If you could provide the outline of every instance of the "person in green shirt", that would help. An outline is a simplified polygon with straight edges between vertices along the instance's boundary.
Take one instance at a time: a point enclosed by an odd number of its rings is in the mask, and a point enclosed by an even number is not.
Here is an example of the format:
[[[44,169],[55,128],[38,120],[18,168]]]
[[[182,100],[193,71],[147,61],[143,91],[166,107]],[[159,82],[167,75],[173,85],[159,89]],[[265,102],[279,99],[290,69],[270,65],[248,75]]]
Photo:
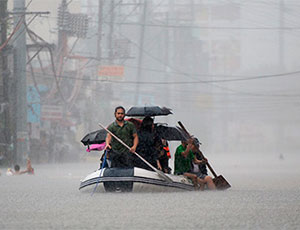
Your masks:
[[[180,145],[177,148],[175,154],[175,167],[174,174],[177,175],[183,175],[192,180],[193,183],[195,187],[195,189],[199,189],[203,190],[204,188],[204,182],[202,179],[197,177],[197,175],[191,172],[192,168],[192,162],[193,164],[197,160],[195,156],[193,151],[192,151],[194,147],[194,138],[193,140],[192,138],[187,141],[182,141]]]
[[[114,114],[116,119],[113,123],[109,125],[108,130],[112,132],[116,136],[123,141],[126,145],[130,147],[130,151],[122,144],[111,135],[112,134],[107,133],[106,141],[106,145],[105,149],[110,149],[109,153],[109,157],[111,161],[111,167],[126,168],[133,168],[133,154],[136,150],[138,143],[138,137],[137,132],[135,126],[132,122],[126,121],[124,120],[125,116],[125,109],[121,106],[115,107],[115,112]]]
[[[175,153],[175,165],[174,174],[178,175],[182,175],[187,172],[190,172],[191,168],[191,164],[194,158],[194,155],[192,151],[191,152],[192,146],[192,144],[191,144],[186,141],[182,141],[181,145],[178,146]]]
[[[175,154],[175,165],[174,174],[177,175],[183,175],[191,179],[195,187],[195,189],[202,188],[204,187],[203,183],[199,180],[195,174],[191,173],[191,168],[193,160],[194,162],[195,157],[192,151],[193,139],[189,139],[188,141],[182,141],[181,145],[177,147]]]
[[[205,166],[207,159],[198,159],[197,156],[197,151],[201,151],[199,149],[199,142],[197,138],[192,139],[192,138],[187,141],[183,141],[181,145],[177,147],[175,155],[175,169],[174,173],[177,175],[183,175],[187,177],[192,180],[195,187],[197,189],[203,190],[206,183],[208,189],[214,190],[215,186],[211,177],[207,175],[207,171],[206,171],[202,169],[204,167],[200,167],[201,171],[195,171],[195,167],[192,166],[194,165],[198,165]]]

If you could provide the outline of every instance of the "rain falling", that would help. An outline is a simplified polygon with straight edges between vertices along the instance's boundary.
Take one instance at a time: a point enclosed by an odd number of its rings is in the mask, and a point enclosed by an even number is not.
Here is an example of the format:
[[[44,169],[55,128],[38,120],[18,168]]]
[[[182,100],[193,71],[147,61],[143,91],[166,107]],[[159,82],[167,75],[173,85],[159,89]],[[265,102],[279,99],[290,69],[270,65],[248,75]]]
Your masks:
[[[300,225],[300,170],[299,165],[300,131],[300,2],[293,0],[217,0],[48,0],[0,0],[0,229],[298,229]],[[191,146],[191,167],[202,164],[207,169],[207,174],[195,178],[179,172],[175,166],[179,146]],[[119,141],[112,123],[118,124],[117,106],[124,106],[122,125],[130,125],[129,135]],[[114,153],[108,153],[110,148],[126,149],[129,158],[117,158],[127,162],[124,167],[114,163]],[[216,186],[216,190],[210,188],[210,182],[203,181],[207,175]],[[143,119],[151,122],[145,129]],[[135,146],[135,134],[139,139],[139,145]],[[165,158],[160,155],[165,150]]]

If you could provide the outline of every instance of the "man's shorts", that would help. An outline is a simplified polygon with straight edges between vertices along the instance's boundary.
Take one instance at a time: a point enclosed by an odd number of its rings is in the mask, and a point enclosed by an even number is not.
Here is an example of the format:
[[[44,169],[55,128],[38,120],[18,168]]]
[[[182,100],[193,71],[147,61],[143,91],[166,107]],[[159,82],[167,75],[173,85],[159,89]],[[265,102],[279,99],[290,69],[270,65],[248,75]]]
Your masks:
[[[205,179],[205,178],[207,175],[200,172],[190,172],[193,174],[197,175],[197,177],[201,179]]]

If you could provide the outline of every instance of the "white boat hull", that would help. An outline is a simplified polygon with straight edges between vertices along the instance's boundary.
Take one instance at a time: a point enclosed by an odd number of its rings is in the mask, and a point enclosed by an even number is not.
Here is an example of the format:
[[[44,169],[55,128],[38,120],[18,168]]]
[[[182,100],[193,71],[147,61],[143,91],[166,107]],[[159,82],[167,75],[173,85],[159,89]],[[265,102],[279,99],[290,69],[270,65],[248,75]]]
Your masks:
[[[88,175],[85,179],[81,180],[79,189],[89,190],[94,189],[98,192],[169,192],[186,191],[190,191],[194,190],[192,182],[183,176],[165,174],[173,181],[170,183],[161,178],[156,172],[143,169],[134,167],[136,168],[131,169],[111,168],[105,168],[102,170],[98,170]]]

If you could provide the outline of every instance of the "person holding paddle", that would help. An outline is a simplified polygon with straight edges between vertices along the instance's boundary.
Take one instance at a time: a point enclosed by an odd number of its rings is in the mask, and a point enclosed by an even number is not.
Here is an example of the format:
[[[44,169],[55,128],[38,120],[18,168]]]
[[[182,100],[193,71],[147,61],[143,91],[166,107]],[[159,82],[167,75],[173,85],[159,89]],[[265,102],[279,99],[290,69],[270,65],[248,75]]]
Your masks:
[[[207,160],[207,159],[203,157],[202,158],[203,154],[200,154],[200,143],[198,139],[196,138],[194,138],[193,144],[191,150],[192,151],[194,155],[194,159],[192,163],[192,166],[191,173],[196,175],[201,181],[201,183],[206,184],[207,184],[207,186],[210,190],[214,190],[217,188],[216,187],[213,181],[212,177],[208,176],[206,165],[208,161]]]
[[[198,139],[193,138],[189,138],[188,142],[184,141],[183,140],[181,145],[177,147],[175,155],[175,169],[174,173],[178,175],[183,175],[187,177],[192,180],[195,187],[201,189],[199,190],[203,190],[206,183],[209,189],[213,190],[217,189],[211,177],[207,175],[207,169],[205,172],[202,167],[202,171],[195,171],[197,170],[192,167],[193,164],[205,166],[205,165],[207,161],[206,159],[197,159],[196,155],[196,151],[199,147],[199,143]]]
[[[220,190],[224,190],[230,188],[231,186],[225,178],[221,175],[217,175],[215,171],[214,171],[212,167],[208,162],[209,161],[205,160],[205,167],[207,166],[213,175],[214,177],[213,182],[215,185],[216,189]],[[193,138],[186,129],[182,123],[183,122],[178,121],[178,123],[181,129],[191,138]],[[196,145],[194,146],[197,152],[201,157],[201,158],[206,159],[203,154]]]
[[[187,141],[182,141],[180,145],[177,148],[175,154],[175,165],[174,174],[177,175],[183,175],[192,180],[192,181],[194,185],[195,189],[200,189],[204,188],[204,184],[195,174],[191,173],[191,165],[195,157],[192,151],[191,152],[193,141],[192,137]]]
[[[111,167],[126,168],[133,168],[133,154],[136,150],[138,143],[138,137],[137,132],[135,126],[132,122],[124,120],[125,114],[125,109],[121,106],[115,107],[115,112],[114,114],[116,119],[113,123],[109,125],[108,130],[123,141],[127,146],[130,146],[130,151],[121,143],[109,133],[107,133],[105,149],[109,149],[109,157],[111,161]]]

